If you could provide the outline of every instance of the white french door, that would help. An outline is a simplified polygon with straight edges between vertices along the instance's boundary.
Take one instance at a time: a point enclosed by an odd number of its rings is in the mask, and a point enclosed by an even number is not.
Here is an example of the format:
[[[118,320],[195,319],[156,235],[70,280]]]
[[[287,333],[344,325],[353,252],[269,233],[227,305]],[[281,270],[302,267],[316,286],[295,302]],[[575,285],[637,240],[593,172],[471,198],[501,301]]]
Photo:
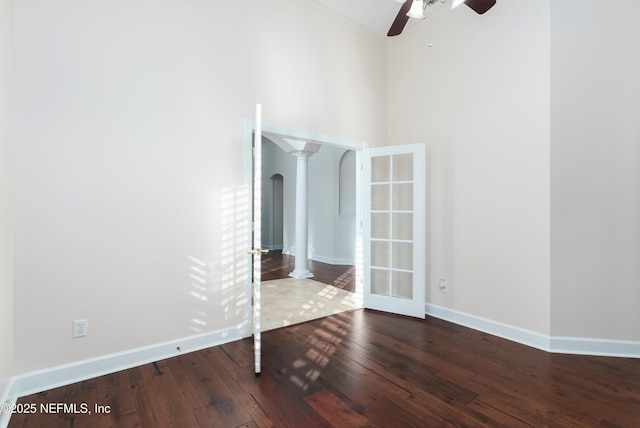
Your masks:
[[[425,147],[422,143],[366,149],[362,151],[363,172],[362,187],[363,247],[364,251],[363,270],[363,304],[367,308],[422,318],[425,314],[426,212]]]

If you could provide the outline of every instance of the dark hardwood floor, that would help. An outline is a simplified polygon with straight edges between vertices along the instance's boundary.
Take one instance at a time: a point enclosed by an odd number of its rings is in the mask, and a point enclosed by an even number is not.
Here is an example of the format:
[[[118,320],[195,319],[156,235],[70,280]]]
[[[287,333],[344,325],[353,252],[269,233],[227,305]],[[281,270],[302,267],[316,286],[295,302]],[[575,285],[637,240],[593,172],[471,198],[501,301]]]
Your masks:
[[[314,275],[312,279],[322,283],[332,285],[350,292],[355,292],[355,267],[347,265],[332,265],[312,260],[308,260],[308,268]],[[265,281],[284,278],[288,278],[288,274],[294,270],[295,257],[290,255],[282,254],[282,251],[276,250],[262,256],[262,280]]]
[[[9,427],[306,427],[483,427],[640,427],[640,360],[634,359],[551,354],[433,318],[420,320],[365,310],[358,310],[263,333],[262,375],[254,376],[252,340],[247,339],[153,363],[22,398],[20,404],[57,403],[86,403],[92,411],[95,405],[109,406],[109,414],[14,414]]]

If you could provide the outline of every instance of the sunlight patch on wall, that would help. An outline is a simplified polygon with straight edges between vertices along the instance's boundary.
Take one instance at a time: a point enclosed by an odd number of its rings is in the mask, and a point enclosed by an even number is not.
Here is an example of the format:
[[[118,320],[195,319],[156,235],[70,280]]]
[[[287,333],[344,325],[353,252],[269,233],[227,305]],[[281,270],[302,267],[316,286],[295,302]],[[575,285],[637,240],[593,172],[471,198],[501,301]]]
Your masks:
[[[247,296],[243,286],[248,279],[249,258],[245,255],[250,246],[247,231],[249,230],[251,218],[250,213],[250,193],[248,184],[236,187],[223,189],[221,204],[221,246],[220,250],[221,264],[221,302],[225,320],[234,319],[243,319],[243,314],[246,309],[249,296]]]

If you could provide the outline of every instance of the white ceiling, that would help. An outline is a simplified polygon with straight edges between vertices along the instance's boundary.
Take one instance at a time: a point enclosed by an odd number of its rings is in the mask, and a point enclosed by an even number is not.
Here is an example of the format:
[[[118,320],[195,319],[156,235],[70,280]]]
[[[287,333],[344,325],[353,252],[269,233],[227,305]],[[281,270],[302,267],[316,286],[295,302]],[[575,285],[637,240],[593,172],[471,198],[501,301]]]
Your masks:
[[[354,21],[374,32],[385,37],[401,6],[396,0],[314,0],[317,2]],[[434,5],[426,8],[425,13],[427,16],[434,13],[445,5],[439,2]],[[420,22],[420,20],[410,18],[405,29]]]

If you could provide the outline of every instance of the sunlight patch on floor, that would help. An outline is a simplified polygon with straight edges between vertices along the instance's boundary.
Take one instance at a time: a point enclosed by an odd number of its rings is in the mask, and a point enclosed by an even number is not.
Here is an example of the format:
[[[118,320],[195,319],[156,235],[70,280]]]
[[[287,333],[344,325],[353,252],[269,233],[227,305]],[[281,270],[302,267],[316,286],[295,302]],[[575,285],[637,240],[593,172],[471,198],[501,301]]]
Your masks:
[[[308,279],[287,278],[261,282],[262,296],[262,331],[264,331],[295,324],[358,308],[354,293],[329,285],[324,284]]]

